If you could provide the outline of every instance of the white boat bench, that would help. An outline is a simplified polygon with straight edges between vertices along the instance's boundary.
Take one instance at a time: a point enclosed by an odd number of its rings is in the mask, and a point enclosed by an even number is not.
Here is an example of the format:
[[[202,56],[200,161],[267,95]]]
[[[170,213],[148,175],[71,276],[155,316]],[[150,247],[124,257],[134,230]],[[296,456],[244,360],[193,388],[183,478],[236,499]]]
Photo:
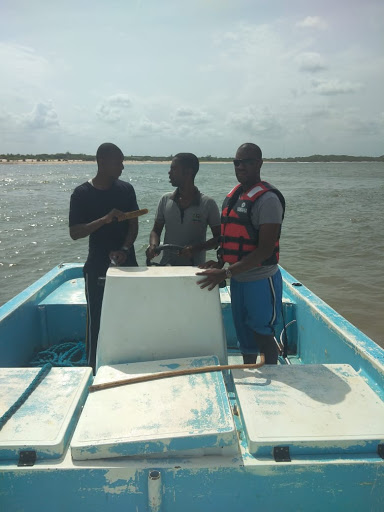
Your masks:
[[[218,288],[210,292],[201,289],[195,284],[199,278],[196,274],[196,267],[130,267],[110,268],[107,273],[101,317],[97,355],[97,368],[104,365],[128,363],[187,357],[195,357],[216,355],[221,364],[227,364],[227,347]]]

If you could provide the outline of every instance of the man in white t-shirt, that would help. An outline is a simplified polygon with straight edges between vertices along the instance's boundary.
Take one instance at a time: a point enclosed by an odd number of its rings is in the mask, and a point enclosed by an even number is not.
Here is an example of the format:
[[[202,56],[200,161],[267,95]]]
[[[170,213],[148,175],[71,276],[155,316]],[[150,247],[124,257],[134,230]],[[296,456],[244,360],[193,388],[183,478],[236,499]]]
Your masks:
[[[220,213],[217,205],[213,199],[200,192],[194,184],[195,177],[199,169],[199,162],[197,157],[190,153],[179,153],[172,160],[169,173],[170,182],[177,189],[162,196],[157,209],[154,225],[150,234],[149,244],[146,253],[148,259],[152,259],[156,254],[162,232],[165,226],[164,244],[169,244],[181,246],[183,250],[164,250],[161,262],[162,265],[173,265],[177,266],[190,265],[199,265],[204,263],[206,251],[217,247],[220,233]],[[212,232],[212,238],[206,241],[206,236],[208,225]]]
[[[279,254],[279,240],[285,208],[285,200],[280,191],[270,184],[261,180],[260,172],[263,161],[260,147],[251,143],[245,143],[238,148],[234,162],[236,176],[239,183],[227,196],[223,204],[219,257],[219,262],[210,261],[201,267],[208,269],[197,274],[204,277],[197,283],[203,288],[207,287],[210,291],[225,278],[231,278],[231,296],[232,310],[239,346],[245,363],[254,363],[258,353],[264,353],[266,364],[276,364],[278,357],[277,345],[274,340],[274,329],[279,320],[282,306],[282,277],[278,266]],[[223,268],[226,262],[228,267]]]

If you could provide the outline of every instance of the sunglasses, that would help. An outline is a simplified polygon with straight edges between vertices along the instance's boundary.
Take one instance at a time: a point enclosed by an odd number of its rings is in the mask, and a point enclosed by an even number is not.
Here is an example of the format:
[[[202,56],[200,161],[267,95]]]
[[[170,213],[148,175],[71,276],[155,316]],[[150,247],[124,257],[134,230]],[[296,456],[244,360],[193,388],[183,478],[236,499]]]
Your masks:
[[[233,162],[235,167],[239,167],[241,164],[246,165],[254,163],[254,162],[258,160],[255,158],[247,158],[243,159],[234,159]]]

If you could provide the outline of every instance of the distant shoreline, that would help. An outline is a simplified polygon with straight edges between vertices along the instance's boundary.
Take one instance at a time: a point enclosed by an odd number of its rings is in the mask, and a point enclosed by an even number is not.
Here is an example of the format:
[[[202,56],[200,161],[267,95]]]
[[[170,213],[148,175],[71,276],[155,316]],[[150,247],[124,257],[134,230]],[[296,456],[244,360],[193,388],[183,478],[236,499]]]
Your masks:
[[[36,165],[59,164],[57,165],[67,164],[89,164],[96,165],[96,161],[76,160],[37,160],[30,159],[26,160],[20,160],[4,161],[0,161],[0,165],[11,165],[15,164]],[[154,161],[150,160],[146,161],[124,160],[123,163],[124,165],[139,164],[170,164],[172,161]],[[223,163],[221,162],[211,162],[214,163]]]
[[[357,163],[384,162],[383,157],[369,157],[366,159],[354,158],[342,160],[330,160],[326,159],[322,160],[317,160],[305,159],[305,157],[301,157],[297,159],[292,158],[286,159],[265,159],[264,164],[271,163]],[[83,164],[91,164],[96,165],[96,161],[84,160],[60,160],[56,159],[48,160],[26,159],[14,160],[0,160],[0,165],[47,165],[52,164],[56,165]],[[171,164],[171,160],[124,160],[124,165],[162,164],[169,165]],[[199,159],[201,164],[231,164],[233,160],[209,160]]]

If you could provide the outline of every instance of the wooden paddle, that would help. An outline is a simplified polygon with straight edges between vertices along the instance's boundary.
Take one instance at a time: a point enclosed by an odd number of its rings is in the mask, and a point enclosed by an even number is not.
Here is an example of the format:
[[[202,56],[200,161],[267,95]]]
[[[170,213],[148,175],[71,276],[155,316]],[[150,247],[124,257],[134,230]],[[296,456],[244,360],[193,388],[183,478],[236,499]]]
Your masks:
[[[127,220],[133,219],[146,214],[148,213],[148,209],[139,209],[141,210],[132,211],[123,213],[123,214],[120,218],[116,217],[113,218],[113,222],[117,222]]]
[[[265,361],[264,354],[260,354],[260,362],[253,364],[239,364],[229,365],[207,366],[195,368],[191,368],[180,370],[170,371],[147,375],[142,375],[138,377],[133,377],[112,382],[108,382],[100,384],[96,384],[89,387],[89,392],[91,393],[97,391],[131,384],[151,381],[178,376],[197,374],[201,373],[216,372],[225,370],[240,369],[257,369],[264,365]]]

